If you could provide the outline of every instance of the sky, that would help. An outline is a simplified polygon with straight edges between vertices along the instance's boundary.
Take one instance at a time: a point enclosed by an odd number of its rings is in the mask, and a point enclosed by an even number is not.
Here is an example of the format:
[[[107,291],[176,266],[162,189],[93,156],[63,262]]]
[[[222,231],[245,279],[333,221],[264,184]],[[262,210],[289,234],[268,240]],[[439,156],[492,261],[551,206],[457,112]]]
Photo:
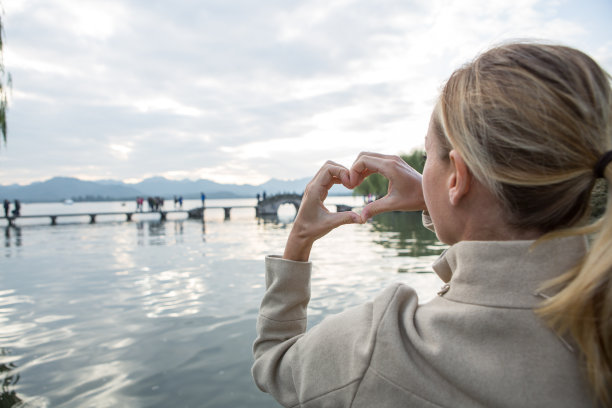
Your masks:
[[[0,185],[32,183],[63,175],[88,180],[114,179],[133,183],[155,175],[173,179],[207,179],[222,183],[259,184],[271,178],[294,179],[312,176],[327,159],[349,167],[361,150],[400,155],[422,147],[431,111],[441,86],[455,69],[497,43],[513,39],[535,39],[564,44],[584,50],[612,73],[612,0],[164,0],[0,0],[5,34],[4,63],[13,83],[9,99],[7,143],[0,146]]]

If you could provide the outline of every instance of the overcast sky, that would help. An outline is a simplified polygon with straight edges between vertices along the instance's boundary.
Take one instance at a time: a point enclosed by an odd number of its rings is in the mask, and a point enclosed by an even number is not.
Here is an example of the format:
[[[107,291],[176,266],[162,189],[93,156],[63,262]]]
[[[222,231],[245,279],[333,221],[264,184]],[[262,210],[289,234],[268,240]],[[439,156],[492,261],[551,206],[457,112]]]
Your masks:
[[[14,78],[8,118],[8,142],[0,150],[0,184],[25,183],[66,175],[90,180],[115,179],[133,182],[156,175],[174,179],[208,179],[221,182],[260,184],[270,178],[293,179],[312,176],[328,158],[349,166],[361,150],[397,154],[422,146],[432,105],[442,82],[459,66],[495,43],[514,38],[538,38],[578,47],[592,56],[606,69],[612,73],[612,0],[129,0],[3,0],[5,33],[5,66]]]

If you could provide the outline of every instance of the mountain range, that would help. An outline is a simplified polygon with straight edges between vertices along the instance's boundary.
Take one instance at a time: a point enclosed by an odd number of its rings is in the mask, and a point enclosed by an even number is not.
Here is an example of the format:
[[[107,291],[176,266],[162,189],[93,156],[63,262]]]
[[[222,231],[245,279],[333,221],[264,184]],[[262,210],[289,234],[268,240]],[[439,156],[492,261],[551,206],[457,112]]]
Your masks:
[[[280,193],[302,193],[310,179],[306,178],[293,180],[286,180],[272,179],[260,185],[252,185],[222,184],[203,179],[197,180],[171,180],[161,177],[154,177],[146,179],[138,183],[125,183],[121,181],[113,180],[86,181],[69,177],[55,177],[42,182],[36,182],[26,185],[0,185],[0,199],[19,200],[25,202],[44,202],[63,201],[69,199],[77,201],[131,200],[137,197],[159,196],[166,198],[181,196],[185,199],[194,198],[200,198],[201,192],[205,193],[207,198],[234,198],[253,197],[264,192],[268,195]],[[334,186],[329,193],[333,195],[351,195],[350,191],[342,186]]]

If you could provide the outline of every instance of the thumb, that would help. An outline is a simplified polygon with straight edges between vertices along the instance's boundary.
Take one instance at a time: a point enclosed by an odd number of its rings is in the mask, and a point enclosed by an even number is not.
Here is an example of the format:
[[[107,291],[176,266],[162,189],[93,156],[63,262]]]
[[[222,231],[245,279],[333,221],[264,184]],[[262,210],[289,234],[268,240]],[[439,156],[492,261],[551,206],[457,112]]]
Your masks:
[[[329,213],[333,227],[331,228],[335,228],[342,225],[349,224],[357,223],[362,224],[362,217],[354,211],[346,211],[339,213]]]
[[[361,213],[361,217],[364,222],[376,215],[390,210],[389,205],[391,204],[389,203],[390,199],[388,195],[382,198],[374,201],[368,204],[363,208]]]

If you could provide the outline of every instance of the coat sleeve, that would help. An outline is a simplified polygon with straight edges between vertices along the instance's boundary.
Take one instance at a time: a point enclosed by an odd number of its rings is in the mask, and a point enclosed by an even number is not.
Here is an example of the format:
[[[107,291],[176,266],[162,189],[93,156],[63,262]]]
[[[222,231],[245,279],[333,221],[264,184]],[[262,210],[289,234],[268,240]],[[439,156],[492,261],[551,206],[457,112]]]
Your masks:
[[[257,325],[257,336],[253,349],[255,361],[251,371],[257,385],[260,389],[273,395],[279,403],[286,407],[349,406],[369,364],[375,343],[377,326],[383,315],[391,298],[397,290],[397,285],[388,288],[372,302],[347,310],[341,314],[330,316],[306,332],[308,302],[310,298],[310,282],[311,264],[284,260],[277,257],[266,257],[266,291],[260,309]]]

